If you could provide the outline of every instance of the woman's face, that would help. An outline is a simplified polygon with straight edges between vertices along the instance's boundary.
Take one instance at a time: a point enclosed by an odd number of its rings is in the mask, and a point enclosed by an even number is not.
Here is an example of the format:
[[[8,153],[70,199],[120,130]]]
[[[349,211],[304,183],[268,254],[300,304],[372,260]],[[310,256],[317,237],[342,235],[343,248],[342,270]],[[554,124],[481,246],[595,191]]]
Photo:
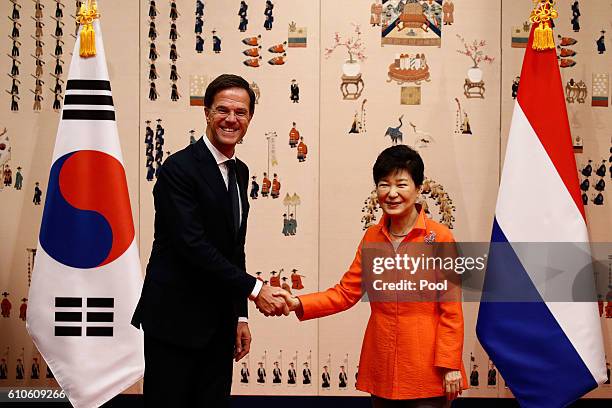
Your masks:
[[[384,213],[392,217],[396,217],[400,218],[410,215],[420,193],[420,186],[416,186],[409,172],[405,170],[401,170],[393,172],[379,180],[376,189],[378,200]]]

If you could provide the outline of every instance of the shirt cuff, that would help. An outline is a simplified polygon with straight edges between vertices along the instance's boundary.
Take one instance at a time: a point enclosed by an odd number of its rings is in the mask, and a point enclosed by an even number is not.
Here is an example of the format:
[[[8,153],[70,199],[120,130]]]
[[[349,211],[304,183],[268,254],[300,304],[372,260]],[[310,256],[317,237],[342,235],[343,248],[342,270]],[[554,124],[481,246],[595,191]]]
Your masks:
[[[254,300],[259,294],[262,288],[263,284],[263,283],[261,280],[257,279],[253,289],[249,297],[249,299]]]
[[[238,320],[238,322],[248,323],[248,318],[246,317],[239,317]]]

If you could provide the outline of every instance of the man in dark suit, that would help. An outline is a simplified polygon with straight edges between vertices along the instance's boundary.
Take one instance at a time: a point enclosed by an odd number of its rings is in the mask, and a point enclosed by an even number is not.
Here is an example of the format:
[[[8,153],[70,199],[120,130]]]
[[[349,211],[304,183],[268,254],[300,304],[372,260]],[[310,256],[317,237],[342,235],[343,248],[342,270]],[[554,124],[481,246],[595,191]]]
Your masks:
[[[281,289],[267,286],[246,272],[244,247],[249,207],[247,193],[249,174],[247,166],[235,157],[234,147],[244,136],[254,112],[255,96],[244,79],[234,75],[221,75],[210,83],[205,93],[206,135],[195,143],[167,158],[162,167],[153,191],[155,207],[155,228],[153,244],[141,297],[131,323],[144,330],[145,356],[144,394],[146,406],[201,407],[228,407],[232,373],[232,358],[238,361],[249,352],[251,337],[247,321],[247,298],[253,300],[260,311],[267,316],[289,313],[283,299],[275,296]]]

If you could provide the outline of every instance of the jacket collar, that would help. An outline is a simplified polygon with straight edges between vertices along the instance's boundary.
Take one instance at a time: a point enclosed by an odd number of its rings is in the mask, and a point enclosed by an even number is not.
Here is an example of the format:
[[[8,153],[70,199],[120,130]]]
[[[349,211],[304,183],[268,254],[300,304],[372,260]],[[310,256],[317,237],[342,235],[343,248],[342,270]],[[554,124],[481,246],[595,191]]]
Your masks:
[[[424,233],[427,229],[426,216],[424,209],[423,210],[422,205],[417,203],[415,207],[418,212],[417,218],[415,223],[412,229],[406,238],[413,235],[418,234]],[[388,230],[389,218],[388,214],[383,214],[378,224],[377,224],[383,234],[389,241],[393,241]]]

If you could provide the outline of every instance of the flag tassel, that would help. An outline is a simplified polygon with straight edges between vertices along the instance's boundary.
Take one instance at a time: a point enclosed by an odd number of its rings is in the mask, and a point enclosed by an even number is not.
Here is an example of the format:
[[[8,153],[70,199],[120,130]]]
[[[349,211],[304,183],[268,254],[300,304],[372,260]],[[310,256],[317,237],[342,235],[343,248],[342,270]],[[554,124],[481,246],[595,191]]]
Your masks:
[[[95,32],[92,24],[88,24],[82,29],[80,36],[81,41],[80,52],[80,57],[88,57],[96,55],[95,40]]]
[[[533,24],[538,24],[534,31],[534,35],[532,48],[539,51],[553,49],[555,48],[554,38],[551,24],[553,19],[558,18],[558,12],[554,9],[555,1],[553,0],[534,0],[534,3],[537,3],[530,16],[530,22]]]
[[[86,58],[94,56],[97,54],[95,42],[95,31],[93,25],[94,20],[100,17],[97,10],[97,5],[95,0],[91,0],[88,4],[84,3],[81,6],[77,20],[83,27],[80,34],[80,49],[79,53],[81,57]]]
[[[537,26],[534,33],[533,48],[539,50],[554,49],[555,47],[553,33],[548,23],[541,22],[538,27]]]

